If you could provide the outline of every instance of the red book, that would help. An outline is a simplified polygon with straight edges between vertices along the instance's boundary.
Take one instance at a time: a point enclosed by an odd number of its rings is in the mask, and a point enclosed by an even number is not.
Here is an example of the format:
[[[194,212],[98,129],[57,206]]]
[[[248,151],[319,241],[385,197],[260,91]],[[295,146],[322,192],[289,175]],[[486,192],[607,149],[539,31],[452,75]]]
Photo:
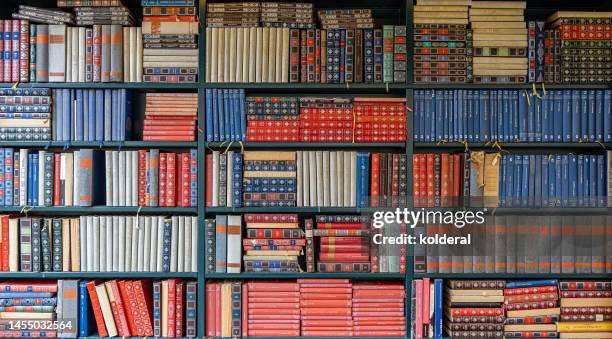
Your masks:
[[[221,315],[221,284],[215,284],[215,312],[217,315]],[[215,328],[215,334],[216,338],[221,336],[221,332],[222,320],[220,316],[217,316],[215,319],[216,323]]]
[[[146,150],[139,150],[138,153],[139,158],[138,159],[138,202],[139,206],[146,206],[146,189],[147,181],[146,183],[147,177],[146,179],[147,171],[147,167],[146,165],[148,156]]]
[[[422,323],[427,326],[430,322],[430,315],[429,317],[430,312],[429,308],[430,302],[430,279],[428,278],[423,278],[422,283],[422,304],[423,308],[422,313]]]
[[[249,335],[254,337],[257,336],[277,336],[296,337],[300,336],[300,331],[298,330],[276,330],[272,329],[274,330],[249,330]]]
[[[183,127],[188,126],[195,128],[197,122],[193,118],[185,119],[162,118],[154,119],[148,118],[144,120],[144,124],[145,128],[150,126],[151,127],[155,126],[156,127],[162,127],[170,129],[173,126]]]
[[[9,271],[9,215],[3,215],[0,220],[1,224],[0,224],[2,236],[0,240],[0,270],[5,272]]]
[[[159,207],[168,206],[166,201],[167,197],[167,188],[166,190],[167,182],[167,177],[166,179],[167,171],[167,159],[168,153],[160,153],[159,168],[159,183],[158,185],[159,189],[158,193],[159,197]]]
[[[420,202],[421,206],[427,206],[427,196],[428,192],[427,183],[428,180],[427,175],[427,155],[423,154],[420,154],[418,159],[419,163],[419,167],[420,195]]]
[[[90,281],[86,283],[86,287],[89,295],[91,304],[99,335],[103,337],[108,336],[108,333],[104,321],[102,312],[97,294],[95,289],[95,285],[99,282],[94,280],[95,281]]]
[[[116,280],[111,280],[104,283],[107,291],[115,324],[117,328],[119,336],[131,336],[127,318],[125,313],[125,309],[119,290],[118,285]]]
[[[168,313],[167,330],[167,336],[171,338],[175,337],[176,319],[176,289],[177,279],[168,279],[168,302],[167,309]]]
[[[12,54],[11,63],[11,82],[19,82],[20,68],[19,58],[15,58],[14,55],[17,54],[18,56],[20,49],[20,43],[19,39],[12,39],[11,50]],[[11,24],[12,37],[17,34],[17,37],[20,31],[20,20],[10,20]]]
[[[426,193],[427,199],[426,197],[427,207],[434,207],[434,201],[435,191],[434,187],[435,183],[434,163],[435,155],[433,154],[426,154]]]
[[[184,182],[183,175],[183,161],[182,157],[183,153],[180,153],[176,154],[176,170],[175,174],[176,178],[176,189],[175,187],[176,195],[176,200],[175,205],[178,206],[183,206],[183,180]]]
[[[215,302],[216,302],[215,295],[216,283],[207,283],[206,286],[206,301],[205,312],[206,316],[205,319],[206,337],[215,337],[215,332],[216,318],[217,314],[215,310],[216,307]]]
[[[307,35],[307,31],[307,29],[300,30],[300,82],[304,83],[308,81],[307,70]]]
[[[360,253],[331,253],[325,252],[327,253],[319,253],[319,261],[322,262],[338,261],[343,262],[341,261],[360,262],[369,262],[369,255],[364,255]]]
[[[186,207],[191,207],[191,190],[190,192],[191,186],[191,161],[189,152],[180,154],[181,160],[181,169],[179,173],[181,173],[182,181],[179,188],[181,192],[180,194],[182,203],[181,202],[181,206]]]
[[[276,282],[273,284],[263,282],[259,282],[249,281],[248,286],[249,292],[296,292],[300,291],[298,283],[286,282]]]
[[[8,281],[10,282],[0,283],[0,291],[5,292],[47,292],[56,293],[58,290],[56,282],[46,282],[42,281],[38,282],[30,282]]]
[[[380,153],[372,153],[371,160],[371,180],[370,185],[371,189],[371,201],[370,205],[373,207],[379,207],[379,197],[380,189],[379,185],[380,177]]]
[[[59,206],[60,204],[60,181],[61,154],[59,153],[55,153],[54,156],[54,178],[53,205],[55,206]],[[15,167],[18,164],[14,164]]]
[[[303,308],[307,307],[308,308],[324,307],[335,308],[352,307],[352,300],[301,300],[299,306]]]
[[[3,60],[3,71],[4,82],[8,82],[12,81],[11,78],[11,58],[6,58],[6,56]],[[3,20],[3,31],[5,37],[9,36],[12,37],[12,27],[11,20]],[[11,39],[4,39],[3,49],[4,53],[12,56],[11,50],[12,48]]]
[[[405,273],[406,271],[406,253],[407,255],[406,248],[406,244],[404,243],[399,245],[400,247],[400,259],[399,257],[400,265],[399,272],[401,273]],[[401,224],[400,225],[400,233],[403,234],[407,234],[407,225],[403,223]]]
[[[144,335],[144,332],[140,323],[140,316],[133,289],[129,281],[121,280],[117,282],[120,294],[124,306],[129,329],[131,334],[139,336]]]
[[[164,136],[143,136],[143,141],[194,141],[194,136],[174,135],[168,135]]]
[[[197,21],[195,16],[186,15],[188,16],[182,15],[170,15],[166,16],[143,16],[143,22],[151,21],[158,22],[193,22]]]
[[[333,244],[329,245],[322,244],[320,247],[320,252],[331,253],[358,253],[367,254],[370,248],[365,247],[360,244],[338,245]]]
[[[248,311],[250,300],[248,292],[248,287],[246,284],[242,284],[241,307],[241,312],[242,332],[241,334],[244,338],[248,336],[248,323],[249,325],[248,316]]]
[[[421,173],[420,168],[420,157],[423,155],[417,154],[413,154],[413,178],[414,176],[413,185],[413,199],[415,207],[422,207],[421,186],[420,188],[421,182],[420,177]]]
[[[175,337],[179,338],[183,337],[184,319],[184,311],[185,313],[184,304],[184,282],[176,282],[176,298],[175,313],[176,317],[175,322]]]
[[[29,20],[16,20],[19,24],[19,64],[19,70],[18,81],[23,82],[29,82],[29,70],[30,41],[29,43],[30,38],[29,33],[30,33]]]
[[[357,223],[335,222],[324,222],[322,223],[320,222],[315,225],[319,229],[365,229],[367,228],[367,224],[363,223]]]
[[[249,290],[249,298],[277,298],[275,297],[282,298],[299,298],[300,296],[299,292],[298,291],[294,292],[280,291],[253,291],[250,287]]]
[[[137,301],[137,305],[139,312],[142,325],[144,332],[144,336],[153,336],[152,315],[152,306],[150,286],[148,283],[143,280],[135,280],[130,282],[134,289],[134,293]]]
[[[460,196],[461,196],[463,180],[462,181],[463,161],[463,154],[454,154],[453,181],[453,189],[454,205],[458,204]]]

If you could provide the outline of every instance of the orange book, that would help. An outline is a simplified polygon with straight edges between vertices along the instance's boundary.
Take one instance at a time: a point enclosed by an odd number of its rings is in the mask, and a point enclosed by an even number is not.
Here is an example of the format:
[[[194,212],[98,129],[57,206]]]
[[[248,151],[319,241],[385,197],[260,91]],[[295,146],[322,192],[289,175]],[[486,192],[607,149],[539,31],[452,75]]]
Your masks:
[[[195,124],[187,123],[189,124],[185,124],[163,125],[146,125],[145,123],[144,130],[145,132],[150,131],[168,131],[189,132],[193,132],[195,127]]]
[[[133,335],[140,336],[144,336],[144,331],[139,323],[140,321],[140,317],[133,289],[130,285],[128,288],[129,281],[121,280],[118,282],[118,286],[121,297],[124,303],[127,320],[130,331]]]
[[[197,21],[195,16],[173,15],[169,15],[167,16],[143,16],[143,22],[153,21],[160,22],[193,22]]]
[[[268,291],[254,291],[251,289],[249,289],[249,298],[255,298],[253,297],[264,298],[298,298],[298,300],[300,296],[299,292],[292,292],[280,291],[276,292]]]
[[[352,330],[340,331],[335,331],[332,333],[326,330],[321,331],[311,330],[302,330],[302,336],[332,336],[330,335],[337,336],[353,336],[353,332]]]
[[[175,136],[173,135],[182,136],[194,136],[196,132],[191,129],[187,130],[178,129],[178,128],[174,130],[156,130],[144,129],[143,134],[143,136]]]
[[[301,315],[297,314],[280,314],[276,315],[272,314],[248,314],[247,319],[249,319],[249,321],[256,320],[299,320]]]
[[[375,336],[373,337],[380,336],[403,336],[407,335],[405,330],[401,331],[381,330],[379,331],[359,330],[355,330],[354,334],[356,335],[354,336]]]
[[[308,294],[302,294],[301,296],[301,300],[351,300],[353,295],[349,294],[326,294],[310,293]]]
[[[302,326],[306,327],[329,327],[340,326],[344,327],[349,326],[353,326],[353,321],[351,320],[302,320]]]
[[[273,301],[273,302],[278,303],[298,303],[300,302],[299,298],[272,298],[266,297],[262,298],[258,297],[250,297],[248,298],[249,308],[251,305],[251,303],[265,303]]]
[[[349,298],[349,300],[301,300],[300,302],[300,306],[303,307],[350,307],[352,306],[352,302]]]
[[[374,319],[372,320],[363,320],[359,319],[353,321],[354,325],[363,326],[374,326],[379,325],[377,326],[392,325],[401,325],[405,326],[405,321],[403,320],[389,321],[383,321]]]
[[[152,315],[152,307],[151,292],[150,285],[146,281],[142,280],[134,280],[130,282],[134,289],[135,295],[138,303],[138,307],[144,331],[144,336],[153,336]]]
[[[278,291],[289,292],[299,292],[300,290],[298,284],[289,282],[275,282],[274,284],[257,282],[247,282],[248,286],[249,292],[259,292],[263,291],[268,292],[274,292]]]
[[[299,323],[295,324],[287,323],[280,323],[268,324],[263,323],[259,324],[248,324],[248,329],[249,331],[254,330],[271,330],[275,329],[280,330],[298,330],[300,329],[300,325]]]
[[[154,127],[152,126],[191,126],[195,127],[196,123],[196,120],[188,119],[157,119],[153,120],[147,119],[145,121],[144,119],[144,124],[145,128],[148,126]]]
[[[103,337],[109,336],[105,325],[103,316],[102,312],[97,293],[96,294],[95,285],[100,282],[94,280],[86,283],[86,287],[89,295],[93,313],[99,335]]]
[[[356,298],[365,298],[369,297],[380,298],[401,298],[405,297],[405,291],[391,290],[384,290],[380,291],[376,290],[358,290],[353,292],[353,296]]]
[[[218,315],[215,311],[215,288],[216,283],[207,283],[206,286],[206,299],[205,297],[206,304],[205,308],[206,312],[205,322],[206,334],[207,337],[215,337],[215,323],[216,325],[215,317]]]
[[[298,308],[296,309],[249,309],[248,311],[249,315],[300,315],[300,309]]]
[[[194,141],[194,137],[192,136],[175,136],[177,135],[170,136],[166,135],[164,136],[143,136],[143,141]]]
[[[271,330],[249,330],[249,336],[278,336],[295,337],[300,336],[300,331],[298,330],[277,330],[273,329]]]
[[[248,306],[250,310],[251,309],[299,309],[300,307],[301,306],[297,303],[291,302],[283,302],[279,300],[280,301],[272,302],[249,302]]]
[[[301,311],[301,315],[315,315],[338,316],[351,316],[352,312],[350,308],[349,309],[345,308],[302,308]]]
[[[374,311],[356,311],[352,313],[353,317],[372,316],[384,316],[399,317],[404,315],[404,310],[396,311],[397,312],[389,311],[390,312],[382,311],[376,311],[372,310]]]
[[[318,279],[314,278],[316,279],[297,279],[297,283],[300,284],[340,284],[340,283],[344,284],[348,284],[350,283],[350,279]]]
[[[311,288],[305,287],[307,288],[300,288],[300,292],[303,293],[325,293],[336,294],[341,293],[339,294],[346,293],[351,294],[353,289],[349,288],[335,288],[331,287],[327,288],[323,287],[317,288]]]
[[[352,326],[303,326],[302,329],[304,331],[344,331],[348,329],[352,329]]]
[[[376,311],[380,310],[386,312],[404,312],[404,308],[403,306],[394,308],[387,308],[387,307],[380,309],[382,308],[372,307],[367,307],[353,306],[352,309],[355,312],[369,312]]]
[[[379,309],[386,308],[402,308],[404,307],[404,303],[400,302],[374,302],[370,303],[360,302],[353,302],[354,306],[358,307],[369,308],[381,308]]]
[[[370,284],[360,283],[361,284],[357,284],[353,285],[353,290],[399,290],[403,291],[405,288],[401,285],[395,284],[382,284],[374,283]]]
[[[111,280],[104,283],[108,296],[116,327],[120,336],[131,336],[129,327],[127,319],[125,312],[125,308],[119,291],[118,285],[116,280]]]
[[[302,288],[309,287],[315,288],[322,287],[352,287],[352,284],[324,284],[326,285],[318,284],[300,284],[301,289]]]

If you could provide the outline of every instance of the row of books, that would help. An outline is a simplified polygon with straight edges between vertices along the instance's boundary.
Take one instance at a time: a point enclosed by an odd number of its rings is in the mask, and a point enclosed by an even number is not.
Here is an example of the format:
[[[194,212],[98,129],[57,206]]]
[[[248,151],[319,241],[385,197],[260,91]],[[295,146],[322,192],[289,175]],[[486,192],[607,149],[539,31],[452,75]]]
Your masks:
[[[197,272],[197,217],[183,216],[82,216],[78,218],[13,217],[3,214],[0,218],[0,271],[9,272],[169,272]]]
[[[447,336],[455,338],[518,338],[531,337],[554,338],[607,338],[612,332],[612,323],[610,319],[610,298],[612,291],[611,281],[569,281],[545,280],[515,281],[507,282],[503,280],[449,280],[424,278],[412,281],[412,332],[415,338],[441,338]]]
[[[612,273],[612,218],[608,215],[562,216],[558,215],[542,216],[528,216],[512,215],[506,216],[485,217],[481,223],[475,222],[467,225],[461,229],[439,220],[415,227],[414,231],[417,238],[425,238],[458,237],[463,240],[468,240],[469,244],[458,245],[438,244],[417,244],[414,248],[414,272],[426,273],[560,273],[569,274]],[[535,242],[539,246],[530,246]]]
[[[263,83],[268,82],[285,83],[289,82],[318,83],[405,83],[407,66],[406,53],[406,27],[386,25],[381,29],[298,29],[267,27],[206,27],[207,54],[206,59],[206,82],[247,82]]]
[[[298,279],[293,281],[273,282],[255,281],[235,282],[231,281],[210,283],[206,284],[206,335],[212,337],[283,336],[328,336],[332,334],[336,336],[374,336],[378,337],[397,336],[405,336],[406,332],[405,305],[404,307],[405,292],[403,283],[393,282],[354,282],[349,279]]]
[[[198,104],[197,93],[146,93],[145,101],[145,108],[143,134],[143,140],[148,141],[196,141],[196,129]]]
[[[217,215],[215,219],[206,219],[206,270],[210,273],[270,272],[302,272],[305,260],[307,272],[369,272],[400,273],[406,270],[406,245],[375,244],[371,241],[370,236],[379,232],[386,237],[396,237],[406,233],[405,225],[394,224],[380,230],[373,229],[368,216],[332,215],[321,215],[301,221],[296,214],[258,214],[249,213],[242,215]]]
[[[308,97],[245,96],[244,90],[232,89],[206,89],[206,137],[208,141],[297,142],[400,142],[406,141],[406,98],[383,98],[365,97],[343,98]]]
[[[514,154],[488,153],[481,151],[474,151],[466,154],[417,154],[413,156],[413,172],[415,176],[413,184],[414,201],[417,207],[445,207],[463,204],[474,206],[501,206],[566,207],[577,206],[606,207],[612,190],[612,152],[601,154]]]
[[[207,27],[231,27],[235,26],[250,27],[258,27],[260,23],[264,27],[314,28],[313,3],[259,2],[250,2],[246,3],[207,3],[206,23]]]
[[[50,89],[46,88],[34,88],[24,89],[0,88],[0,140],[7,141],[23,141],[27,140],[37,141],[52,140],[52,98]]]
[[[247,151],[243,153],[214,151],[206,156],[206,206],[215,207],[268,206],[370,207],[382,207],[405,206],[407,202],[408,189],[407,184],[407,157],[403,154],[359,152],[351,151],[313,151],[279,152]]]
[[[532,92],[513,90],[419,90],[414,92],[414,140],[421,142],[454,141],[481,142],[495,141],[512,142],[612,142],[612,110],[610,106],[612,90],[552,90],[537,96]]]

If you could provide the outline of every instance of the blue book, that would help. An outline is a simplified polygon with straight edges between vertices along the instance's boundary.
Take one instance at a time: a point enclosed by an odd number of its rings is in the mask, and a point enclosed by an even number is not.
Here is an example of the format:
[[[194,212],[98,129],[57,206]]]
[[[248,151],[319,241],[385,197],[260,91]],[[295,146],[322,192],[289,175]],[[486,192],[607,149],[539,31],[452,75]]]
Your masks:
[[[363,189],[362,187],[364,174],[363,167],[363,156],[361,152],[358,152],[356,156],[356,163],[357,167],[356,176],[356,207],[362,207],[362,195]]]
[[[104,139],[104,90],[95,90],[95,136],[94,141],[103,141]]]
[[[547,100],[547,105],[549,121],[548,126],[549,134],[548,138],[549,142],[554,142],[555,140],[555,125],[556,115],[554,101],[554,97],[551,92],[550,94],[546,96]]]
[[[13,184],[12,177],[5,174],[12,173],[14,168],[11,162],[7,162],[6,159],[12,159],[14,156],[12,148],[5,148],[4,151],[4,190],[5,194],[4,199],[4,206],[13,206]]]
[[[525,207],[528,203],[529,196],[530,178],[530,163],[529,165],[530,160],[529,155],[522,155],[522,159],[521,174],[522,175],[521,182],[521,205]]]
[[[612,142],[612,110],[611,106],[612,98],[612,90],[604,90],[603,99],[603,103],[604,135],[604,142]]]
[[[551,95],[553,96],[554,114],[554,142],[563,142],[563,114],[562,95],[561,91],[551,91]]]
[[[503,141],[511,141],[511,136],[512,132],[511,127],[512,120],[511,113],[511,90],[504,90],[502,103],[503,105],[502,109],[503,111],[503,124],[504,132]]]
[[[421,135],[422,131],[420,123],[422,122],[420,118],[423,113],[422,110],[423,109],[421,101],[422,101],[422,90],[414,90],[414,105],[413,122],[413,126],[414,131],[413,135],[414,141],[418,142],[422,142]]]
[[[585,158],[583,154],[579,154],[577,157],[577,166],[576,170],[577,182],[577,200],[576,202],[577,206],[583,206],[584,204],[584,158]]]
[[[606,191],[607,187],[606,184],[606,163],[605,165],[606,158],[601,155],[596,155],[597,163],[597,178],[596,176],[597,187],[596,204],[598,207],[602,207],[606,206]]]
[[[472,113],[473,117],[472,124],[473,125],[472,129],[473,141],[479,143],[481,135],[480,121],[481,123],[480,116],[481,111],[480,102],[480,91],[474,90],[472,93],[471,101],[472,103]]]
[[[489,93],[488,103],[489,115],[488,120],[489,118],[490,132],[490,141],[494,141],[498,139],[497,128],[498,127],[497,122],[497,109],[496,105],[497,99],[497,90],[490,90]]]
[[[233,153],[233,157],[232,161],[233,171],[232,204],[233,207],[242,207],[242,183],[243,173],[242,175],[243,169],[243,155],[239,153]]]
[[[583,186],[584,206],[588,206],[590,201],[591,187],[591,179],[590,181],[591,175],[591,167],[590,162],[591,164],[591,159],[590,155],[584,155],[583,179],[584,181]]]
[[[571,90],[571,106],[572,128],[571,132],[572,136],[571,142],[578,142],[581,138],[581,108],[580,95],[580,91],[576,90]]]
[[[112,112],[111,119],[112,123],[111,141],[118,141],[121,128],[122,127],[120,123],[119,96],[118,90],[111,90],[111,102]]]
[[[568,202],[569,206],[576,206],[577,196],[578,195],[577,188],[577,183],[578,177],[577,172],[578,168],[577,163],[577,155],[569,155],[568,158],[569,162],[568,167]]]
[[[528,119],[527,114],[531,102],[530,99],[528,101],[528,95],[526,91],[522,91],[519,96],[518,114],[519,116],[519,141],[528,141],[528,128],[527,123]]]
[[[190,180],[190,206],[197,206],[198,194],[198,188],[197,190],[198,185],[197,181],[198,175],[198,156],[197,149],[190,149],[190,170],[191,178],[196,178],[196,180]]]
[[[234,89],[233,111],[233,115],[235,128],[234,127],[235,132],[233,140],[238,141],[243,140],[241,139],[242,133],[242,127],[240,107],[239,100],[240,102],[240,91],[242,91],[238,89]]]
[[[424,122],[423,127],[424,125],[425,141],[429,142],[434,141],[435,137],[435,133],[433,129],[435,125],[431,123],[435,118],[435,114],[432,113],[435,112],[435,104],[434,99],[435,93],[431,90],[425,90],[424,103],[425,109]]]
[[[435,112],[434,110],[436,124],[435,125],[435,130],[436,134],[435,135],[436,141],[444,140],[444,132],[443,125],[444,127],[443,114],[444,109],[443,104],[443,99],[444,91],[438,91],[434,92],[435,108]]]
[[[225,131],[226,127],[228,127],[225,123],[224,119],[225,111],[224,101],[225,101],[224,97],[225,97],[224,93],[222,89],[219,89],[217,95],[217,104],[218,108],[217,111],[217,116],[219,131],[219,140],[217,141],[225,141]]]
[[[32,180],[31,182],[33,187],[32,188],[32,205],[37,207],[39,203],[38,199],[39,175],[39,155],[38,153],[34,153],[33,155],[32,153]]]
[[[212,99],[213,101],[212,95],[213,89],[206,89],[205,92],[205,106],[206,114],[205,112],[206,120],[206,140],[210,142],[215,141],[213,137],[213,127],[212,118],[213,120],[212,113]]]
[[[88,141],[95,141],[96,139],[96,94],[97,90],[88,90],[88,102],[87,100],[88,113],[87,121],[88,121],[87,127]]]
[[[521,155],[515,155],[514,172],[513,171],[514,181],[514,196],[512,200],[513,206],[519,206],[520,204],[523,192],[522,189],[522,184],[523,176],[522,178],[523,159]]]
[[[447,96],[449,91],[445,90],[441,90],[443,91],[440,91],[440,95],[438,97],[439,102],[440,100],[441,115],[440,113],[441,119],[442,139],[448,141],[449,139],[448,122],[449,118],[447,100]]]
[[[121,89],[122,118],[121,122],[123,126],[122,130],[122,135],[120,135],[120,140],[125,141],[131,139],[131,133],[133,129],[131,124],[132,118],[132,106],[131,93],[126,89]]]
[[[152,296],[153,304],[152,308],[153,312],[153,331],[155,337],[161,337],[161,306],[162,304],[161,297],[162,281],[154,281],[152,284]]]
[[[535,206],[536,201],[539,202],[539,193],[536,191],[541,184],[541,173],[539,172],[540,168],[540,164],[539,159],[536,155],[529,155],[529,199],[528,206],[532,207]]]
[[[220,131],[218,115],[218,103],[219,99],[218,94],[218,90],[216,89],[212,89],[212,95],[211,102],[212,110],[213,138],[211,141],[217,142],[220,141],[219,131]]]
[[[548,159],[548,155],[540,155],[541,171],[541,176],[542,180],[541,181],[541,202],[540,206],[545,207],[549,205],[549,180]]]
[[[240,88],[239,93],[239,106],[240,122],[241,130],[240,139],[238,140],[245,141],[246,141],[247,129],[247,124],[245,107],[244,102],[245,104],[245,90]]]
[[[171,220],[167,217],[164,221],[162,237],[162,272],[170,272],[170,264],[171,246],[172,224]]]
[[[506,187],[505,191],[506,199],[506,206],[513,206],[514,201],[515,189],[514,183],[515,157],[512,155],[508,155],[506,158],[506,165],[507,169],[506,174]]]
[[[500,173],[499,188],[499,206],[505,206],[506,204],[506,183],[507,171],[508,163],[507,158],[506,156],[502,156],[500,162],[500,169],[501,175]]]
[[[596,197],[598,193],[597,180],[598,177],[597,172],[597,155],[589,155],[590,159],[589,164],[589,181],[590,181],[589,185],[590,189],[589,196],[589,206],[594,207],[596,201]]]
[[[550,95],[545,95],[541,100],[541,122],[542,126],[541,131],[541,137],[543,142],[549,142],[554,141],[549,137],[550,131],[549,123],[550,125],[551,121],[549,114],[549,101]]]
[[[562,142],[571,142],[572,135],[571,122],[572,124],[571,111],[571,92],[572,91],[568,90],[561,91],[562,101],[562,119],[563,117],[562,126]]]
[[[466,90],[466,111],[467,117],[466,121],[467,125],[467,136],[466,140],[469,142],[474,142],[474,132],[475,134],[474,125],[474,109],[473,100],[475,91],[471,90]]]
[[[518,128],[519,124],[518,109],[518,101],[519,93],[516,91],[511,91],[511,101],[510,105],[511,115],[511,128],[510,135],[511,141],[515,141],[519,139],[519,132]]]
[[[339,71],[339,82],[342,83],[346,82],[345,75],[346,61],[345,63],[346,53],[346,47],[345,49],[346,43],[346,30],[341,28],[340,33],[340,37],[338,41],[339,44],[343,46],[340,50],[339,57],[340,55],[339,61],[340,59],[339,66],[340,64]]]
[[[227,261],[226,260],[227,252],[227,234],[226,230],[227,226],[227,216],[223,215],[216,215],[216,239],[215,248],[216,252],[215,255],[215,259],[217,263],[216,268],[216,273],[226,273],[226,269],[225,265]]]
[[[580,99],[581,106],[580,115],[581,119],[580,126],[580,138],[585,142],[588,138],[588,114],[589,110],[588,99],[588,90],[581,90],[580,93]]]
[[[595,95],[594,91],[590,90],[592,91],[588,91],[588,127],[587,131],[588,137],[588,141],[594,141],[595,139],[595,121],[596,117],[595,110]]]
[[[90,141],[89,138],[89,96],[90,90],[83,90],[83,141]]]
[[[443,328],[443,317],[444,319],[443,310],[443,279],[435,279],[434,282],[434,338],[442,338]]]
[[[33,154],[27,154],[27,183],[26,181],[27,186],[22,188],[26,190],[26,204],[30,206],[32,205],[32,194],[33,188],[32,181],[33,167],[32,158]]]
[[[529,95],[529,99],[530,105],[528,106],[527,115],[527,139],[530,143],[531,142],[535,141],[535,119],[536,109],[538,98],[534,96],[531,93],[527,95]]]
[[[561,205],[564,207],[568,206],[569,200],[569,192],[568,194],[569,186],[569,155],[565,154],[561,156],[561,174],[562,178],[561,183]]]
[[[555,158],[555,206],[557,207],[561,206],[563,195],[564,190],[563,189],[563,159],[562,155],[556,155]]]
[[[62,98],[61,124],[61,132],[62,132],[60,141],[69,141],[71,138],[71,114],[72,108],[71,110],[73,99],[73,91],[69,89],[63,89]]]
[[[4,155],[5,153],[3,148],[0,148],[0,206],[4,206],[5,204],[5,194],[6,194],[4,189],[5,181],[5,170]]]
[[[230,106],[230,89],[223,89],[223,123],[225,127],[224,130],[224,141],[231,141],[232,129],[232,125],[230,115],[231,115]]]
[[[88,283],[85,281],[79,281],[79,292],[78,301],[79,309],[78,313],[79,317],[78,325],[79,323],[78,334],[79,337],[84,337],[89,336],[91,332],[90,323],[91,315],[92,311],[89,305],[89,297],[86,285]]]
[[[77,89],[75,92],[75,99],[76,97],[75,106],[75,112],[73,112],[74,116],[74,123],[73,140],[78,141],[83,141],[83,114],[84,116],[83,107],[83,90]]]
[[[485,142],[490,141],[490,108],[489,91],[481,91],[480,119],[481,137],[481,141]]]
[[[603,118],[603,90],[596,90],[595,93],[595,130],[594,134],[595,140],[602,142],[604,141]]]
[[[506,284],[506,288],[521,288],[530,287],[551,286],[557,286],[559,282],[555,279],[549,279],[547,280],[537,280],[523,281],[519,281],[507,282]]]
[[[555,206],[557,196],[556,187],[556,162],[554,156],[548,156],[548,171],[549,171],[548,175],[549,187],[548,191],[549,207]]]
[[[459,111],[458,113],[459,105],[457,91],[458,90],[453,90],[451,93],[452,106],[451,110],[452,120],[452,130],[451,135],[453,140],[458,141],[456,140],[460,140],[459,136],[459,132],[458,128],[459,124]]]
[[[503,105],[504,91],[500,89],[497,93],[497,110],[498,140],[500,141],[504,141],[505,135],[505,127],[503,123],[504,122],[503,117]]]
[[[542,134],[541,136],[542,128],[542,112],[543,104],[542,106],[543,99],[537,98],[537,97],[533,99],[535,99],[534,108],[534,127],[533,138],[535,142],[541,142],[542,140]]]
[[[234,105],[233,103],[235,98],[233,89],[228,89],[226,93],[227,95],[226,102],[226,106],[227,112],[226,121],[229,127],[227,130],[226,140],[231,141],[235,141],[234,137],[236,134],[236,127],[234,117],[235,113],[234,109]]]
[[[55,293],[47,292],[0,292],[0,299],[31,298],[50,298],[55,297]]]
[[[112,112],[113,107],[112,104],[112,90],[106,89],[104,92],[104,103],[103,107],[104,111],[104,121],[103,125],[104,137],[104,141],[113,141],[112,134],[113,117]]]

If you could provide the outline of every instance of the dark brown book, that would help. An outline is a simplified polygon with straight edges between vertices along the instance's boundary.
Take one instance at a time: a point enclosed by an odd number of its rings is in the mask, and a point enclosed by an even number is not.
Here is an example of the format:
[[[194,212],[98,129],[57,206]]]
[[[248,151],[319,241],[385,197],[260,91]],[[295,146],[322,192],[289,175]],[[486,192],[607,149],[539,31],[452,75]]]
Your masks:
[[[355,39],[354,58],[353,56],[354,62],[354,79],[356,83],[362,83],[364,79],[363,78],[364,59],[363,54],[364,45],[363,42],[363,30],[357,29],[355,32]]]

